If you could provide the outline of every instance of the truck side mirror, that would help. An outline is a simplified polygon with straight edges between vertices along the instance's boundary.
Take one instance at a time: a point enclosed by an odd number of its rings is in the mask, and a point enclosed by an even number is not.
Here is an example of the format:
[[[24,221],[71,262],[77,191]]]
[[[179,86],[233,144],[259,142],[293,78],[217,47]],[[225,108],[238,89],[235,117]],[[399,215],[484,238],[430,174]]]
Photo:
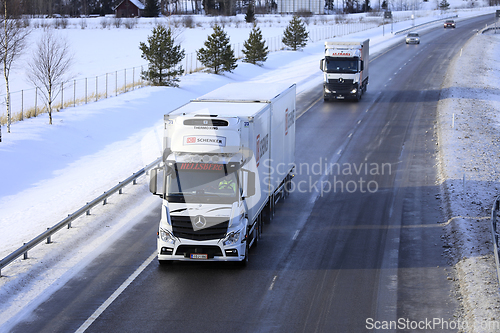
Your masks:
[[[164,181],[164,172],[163,168],[162,168],[157,167],[150,170],[150,177],[149,188],[151,193],[157,195],[161,196],[163,199],[164,191],[164,185],[163,187]]]
[[[248,171],[248,185],[247,196],[250,196],[248,197],[255,195],[256,189],[255,183],[256,179],[255,174],[256,173]]]
[[[323,71],[324,71],[324,63],[325,59],[321,59],[320,62],[320,70]]]
[[[364,62],[362,59],[360,62],[360,70],[363,71],[364,69]]]
[[[244,197],[250,197],[254,195],[255,195],[256,189],[255,180],[256,182],[255,172],[243,169],[242,172],[244,184],[243,189],[244,187],[243,196]],[[246,187],[245,185],[246,182]]]

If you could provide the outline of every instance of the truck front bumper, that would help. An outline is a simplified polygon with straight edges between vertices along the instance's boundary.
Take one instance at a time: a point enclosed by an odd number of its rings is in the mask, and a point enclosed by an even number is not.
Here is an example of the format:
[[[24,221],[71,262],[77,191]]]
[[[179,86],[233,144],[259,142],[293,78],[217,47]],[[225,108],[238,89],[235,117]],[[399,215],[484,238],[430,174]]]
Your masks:
[[[173,244],[169,242],[165,242],[158,238],[157,244],[158,254],[158,260],[193,261],[240,261],[245,260],[246,242],[234,244],[226,246],[222,245],[222,240],[217,240],[195,241],[187,239],[180,239]]]
[[[337,86],[330,84],[324,84],[324,99],[358,99],[359,89],[357,85],[351,85],[348,87],[343,86],[345,87],[340,88]]]

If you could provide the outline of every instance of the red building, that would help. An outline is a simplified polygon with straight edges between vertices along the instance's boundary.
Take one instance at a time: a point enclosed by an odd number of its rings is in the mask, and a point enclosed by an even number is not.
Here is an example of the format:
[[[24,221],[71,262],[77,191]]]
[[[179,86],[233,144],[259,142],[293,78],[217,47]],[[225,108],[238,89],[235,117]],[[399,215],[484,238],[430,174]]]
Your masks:
[[[115,16],[119,18],[124,17],[140,17],[145,6],[138,0],[123,0],[115,9]]]

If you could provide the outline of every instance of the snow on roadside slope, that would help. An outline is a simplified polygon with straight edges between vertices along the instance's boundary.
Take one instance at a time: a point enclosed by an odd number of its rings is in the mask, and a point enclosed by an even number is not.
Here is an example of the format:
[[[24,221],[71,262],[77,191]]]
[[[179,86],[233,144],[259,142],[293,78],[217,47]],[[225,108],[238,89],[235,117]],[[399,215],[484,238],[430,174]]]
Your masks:
[[[461,53],[454,58],[443,87],[439,109],[440,180],[443,190],[446,216],[449,220],[445,227],[445,250],[455,268],[453,277],[457,291],[462,299],[462,307],[458,315],[460,320],[467,323],[468,329],[463,332],[498,332],[500,328],[500,296],[494,256],[490,214],[495,196],[499,194],[500,173],[498,167],[500,152],[500,89],[500,34],[478,34],[466,44]],[[477,50],[481,50],[483,57],[477,57]]]

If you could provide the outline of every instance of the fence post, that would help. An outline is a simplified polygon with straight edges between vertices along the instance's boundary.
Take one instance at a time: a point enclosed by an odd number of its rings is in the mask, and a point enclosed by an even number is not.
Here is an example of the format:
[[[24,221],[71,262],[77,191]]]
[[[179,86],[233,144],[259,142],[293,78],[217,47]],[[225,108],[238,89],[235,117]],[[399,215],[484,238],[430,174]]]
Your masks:
[[[61,109],[65,108],[64,107],[64,84],[62,81],[61,86]]]
[[[37,101],[38,87],[35,87],[35,112],[34,110],[35,114],[34,116],[36,117],[37,115]]]
[[[76,78],[74,81],[74,107],[76,107]]]
[[[96,96],[95,101],[98,101],[98,76],[96,76]]]
[[[108,73],[106,73],[105,76],[105,85],[106,83],[105,94],[106,98],[108,98]]]
[[[88,80],[89,79],[85,78],[85,104],[87,104],[88,86]]]
[[[117,80],[117,71],[115,71],[115,96],[119,95],[118,94],[117,83],[118,78]]]
[[[21,90],[21,121],[24,120],[24,114],[23,116],[24,108],[24,99],[23,90]]]
[[[124,69],[124,92],[127,92],[127,78],[126,71],[128,70]]]

